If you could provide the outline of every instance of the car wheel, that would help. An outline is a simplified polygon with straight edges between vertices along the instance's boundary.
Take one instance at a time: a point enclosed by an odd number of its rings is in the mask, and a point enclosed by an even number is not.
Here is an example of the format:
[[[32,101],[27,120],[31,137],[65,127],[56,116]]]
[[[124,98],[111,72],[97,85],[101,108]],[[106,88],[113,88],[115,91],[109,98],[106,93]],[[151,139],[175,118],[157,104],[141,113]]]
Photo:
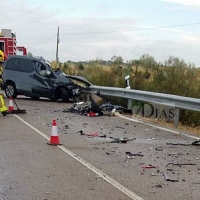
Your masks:
[[[17,96],[17,91],[14,83],[10,82],[6,84],[5,89],[5,93],[8,98],[10,98],[11,95],[13,97],[11,98],[16,98]]]
[[[69,98],[67,89],[65,88],[60,88],[60,94],[62,102],[69,102]]]

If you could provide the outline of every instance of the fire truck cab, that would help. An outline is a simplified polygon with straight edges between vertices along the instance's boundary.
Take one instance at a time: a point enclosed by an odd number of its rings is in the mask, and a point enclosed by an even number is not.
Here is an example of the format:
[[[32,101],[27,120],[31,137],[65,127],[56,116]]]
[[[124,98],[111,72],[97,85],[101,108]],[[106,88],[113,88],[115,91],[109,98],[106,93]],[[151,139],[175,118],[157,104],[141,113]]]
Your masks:
[[[16,34],[12,33],[11,29],[2,29],[0,33],[0,50],[2,50],[7,56],[12,55],[27,55],[27,51],[25,47],[21,46],[17,46]]]

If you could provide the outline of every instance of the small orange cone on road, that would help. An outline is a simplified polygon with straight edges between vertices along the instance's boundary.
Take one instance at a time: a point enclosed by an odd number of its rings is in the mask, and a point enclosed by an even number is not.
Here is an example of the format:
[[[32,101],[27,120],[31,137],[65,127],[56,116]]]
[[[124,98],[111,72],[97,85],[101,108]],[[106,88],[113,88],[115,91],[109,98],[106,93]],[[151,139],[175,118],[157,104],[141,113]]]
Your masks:
[[[52,128],[51,135],[49,143],[46,144],[53,145],[55,146],[56,145],[63,145],[61,144],[60,143],[58,135],[57,125],[56,120],[53,120],[52,123]]]
[[[10,96],[9,101],[9,105],[8,109],[9,111],[13,111],[14,109],[13,105],[13,101],[12,96]]]

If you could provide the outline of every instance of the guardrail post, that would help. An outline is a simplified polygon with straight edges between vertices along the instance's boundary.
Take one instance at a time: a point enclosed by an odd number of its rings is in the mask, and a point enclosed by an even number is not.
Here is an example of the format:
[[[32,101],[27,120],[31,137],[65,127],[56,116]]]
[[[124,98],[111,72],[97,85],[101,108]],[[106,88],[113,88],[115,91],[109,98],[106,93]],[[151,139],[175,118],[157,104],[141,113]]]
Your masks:
[[[130,89],[130,83],[129,78],[130,80],[130,75],[126,75],[128,76],[125,76],[126,85],[126,89]],[[127,109],[132,109],[132,99],[128,99],[127,105]]]
[[[178,127],[179,121],[179,108],[175,107],[174,120],[174,126],[177,127]]]

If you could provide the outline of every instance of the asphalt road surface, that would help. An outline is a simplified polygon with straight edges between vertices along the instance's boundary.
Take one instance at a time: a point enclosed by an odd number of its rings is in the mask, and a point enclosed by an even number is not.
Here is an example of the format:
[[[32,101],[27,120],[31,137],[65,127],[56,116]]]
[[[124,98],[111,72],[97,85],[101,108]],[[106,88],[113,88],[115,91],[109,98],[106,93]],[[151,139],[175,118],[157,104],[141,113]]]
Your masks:
[[[200,188],[200,145],[192,143],[199,140],[199,136],[188,133],[184,133],[177,129],[171,130],[165,127],[160,127],[155,124],[148,124],[138,121],[128,116],[105,116],[93,117],[83,116],[73,113],[66,112],[67,108],[73,107],[72,103],[65,103],[52,102],[48,100],[42,100],[34,101],[24,97],[15,99],[20,109],[26,109],[28,114],[9,115],[5,117],[0,115],[0,200],[95,200],[127,200],[131,199],[138,200],[199,200]],[[55,119],[57,123],[58,135],[61,146],[55,146],[47,145],[50,139],[52,130],[51,123]]]

